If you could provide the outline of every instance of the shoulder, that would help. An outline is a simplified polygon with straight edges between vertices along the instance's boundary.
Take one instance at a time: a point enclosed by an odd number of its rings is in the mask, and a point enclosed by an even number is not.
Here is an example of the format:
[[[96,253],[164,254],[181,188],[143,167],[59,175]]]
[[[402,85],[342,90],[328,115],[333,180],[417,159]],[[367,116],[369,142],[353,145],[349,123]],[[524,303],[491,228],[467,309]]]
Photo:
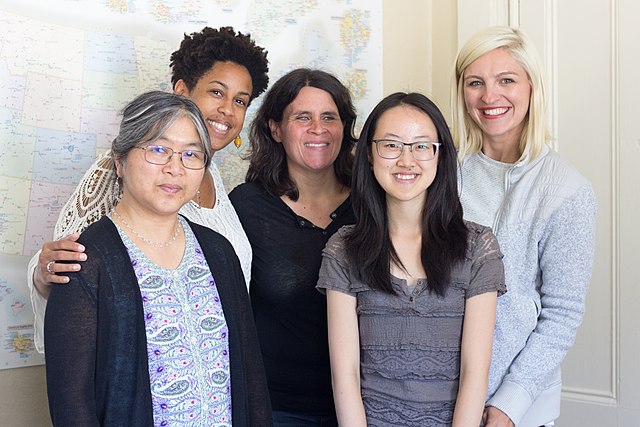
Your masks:
[[[240,203],[247,200],[252,198],[261,196],[264,194],[258,185],[252,182],[246,182],[237,186],[229,193],[229,197],[233,204]]]
[[[345,225],[332,235],[327,242],[322,253],[330,257],[338,259],[345,259],[346,255],[346,247],[345,240],[348,235],[353,231],[354,225]]]
[[[193,222],[185,217],[186,220],[197,239],[202,246],[214,246],[223,245],[225,250],[226,247],[231,245],[227,239],[223,235],[216,231],[208,227],[203,226]]]
[[[502,254],[499,247],[498,241],[490,227],[487,227],[471,221],[465,221],[468,231],[467,239],[468,243],[467,251],[469,259],[485,258],[488,256],[491,258],[502,258]]]
[[[554,188],[562,187],[575,192],[580,189],[586,187],[591,187],[589,180],[585,177],[572,165],[565,159],[552,149],[548,148],[541,156],[526,167],[522,176],[535,175],[539,183]]]
[[[109,219],[107,215],[104,215],[97,221],[91,224],[79,237],[78,242],[86,246],[94,246],[98,247],[109,243],[115,239],[120,240],[116,227],[113,222]]]

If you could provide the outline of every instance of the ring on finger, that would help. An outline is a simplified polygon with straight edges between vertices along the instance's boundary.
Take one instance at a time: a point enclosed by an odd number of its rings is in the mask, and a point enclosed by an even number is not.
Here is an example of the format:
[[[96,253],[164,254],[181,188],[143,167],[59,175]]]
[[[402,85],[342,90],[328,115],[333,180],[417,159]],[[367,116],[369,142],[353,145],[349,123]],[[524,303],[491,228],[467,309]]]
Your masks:
[[[55,261],[51,261],[46,264],[46,269],[49,274],[55,274],[55,273],[52,269],[52,267],[55,263]]]

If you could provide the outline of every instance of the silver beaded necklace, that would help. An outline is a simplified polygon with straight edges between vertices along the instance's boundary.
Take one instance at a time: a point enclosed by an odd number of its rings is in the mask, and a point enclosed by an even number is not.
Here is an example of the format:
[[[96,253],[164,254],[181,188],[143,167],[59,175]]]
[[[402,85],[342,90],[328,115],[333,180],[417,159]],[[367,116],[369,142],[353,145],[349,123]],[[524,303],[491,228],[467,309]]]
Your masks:
[[[181,225],[180,221],[177,222],[174,233],[171,239],[167,241],[161,242],[156,242],[147,238],[140,233],[136,230],[129,224],[125,220],[115,209],[111,213],[112,217],[116,217],[120,222],[138,238],[148,244],[154,247],[167,247],[172,244],[176,240],[179,233],[181,229]]]

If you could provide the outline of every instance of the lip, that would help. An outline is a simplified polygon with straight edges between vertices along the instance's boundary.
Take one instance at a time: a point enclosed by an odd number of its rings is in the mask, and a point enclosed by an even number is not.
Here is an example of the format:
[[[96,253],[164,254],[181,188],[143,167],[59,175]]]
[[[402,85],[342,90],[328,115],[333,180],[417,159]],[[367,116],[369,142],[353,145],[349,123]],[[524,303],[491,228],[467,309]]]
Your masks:
[[[495,119],[503,117],[512,109],[512,107],[500,106],[494,106],[492,107],[486,107],[478,109],[484,119]]]
[[[396,182],[403,183],[412,183],[416,181],[420,176],[420,174],[414,172],[408,173],[410,172],[398,172],[392,174]]]
[[[226,135],[234,128],[228,121],[213,119],[207,119],[207,124],[210,130],[214,133],[220,135]]]
[[[181,191],[182,187],[178,185],[174,184],[163,184],[159,185],[160,189],[165,192],[171,194],[175,194]]]
[[[308,148],[317,149],[321,149],[329,147],[331,145],[327,142],[306,142],[308,143],[304,143],[304,146]]]

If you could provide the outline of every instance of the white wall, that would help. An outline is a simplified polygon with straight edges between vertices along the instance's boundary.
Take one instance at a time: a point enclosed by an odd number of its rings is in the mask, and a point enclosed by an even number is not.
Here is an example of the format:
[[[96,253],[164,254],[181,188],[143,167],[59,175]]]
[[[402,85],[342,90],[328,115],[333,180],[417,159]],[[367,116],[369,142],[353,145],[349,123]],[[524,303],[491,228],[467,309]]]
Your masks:
[[[640,201],[637,184],[640,179],[640,123],[638,119],[640,92],[637,75],[640,64],[638,52],[640,6],[636,0],[592,0],[587,3],[578,0],[458,0],[458,36],[461,44],[474,32],[484,26],[502,24],[519,25],[534,37],[546,65],[551,97],[550,113],[558,151],[591,180],[597,197],[598,207],[595,266],[587,303],[587,312],[575,344],[563,364],[563,408],[557,425],[564,427],[627,427],[640,425],[640,366],[636,356],[640,348],[640,314],[637,264],[640,259],[640,234],[637,223]]]

